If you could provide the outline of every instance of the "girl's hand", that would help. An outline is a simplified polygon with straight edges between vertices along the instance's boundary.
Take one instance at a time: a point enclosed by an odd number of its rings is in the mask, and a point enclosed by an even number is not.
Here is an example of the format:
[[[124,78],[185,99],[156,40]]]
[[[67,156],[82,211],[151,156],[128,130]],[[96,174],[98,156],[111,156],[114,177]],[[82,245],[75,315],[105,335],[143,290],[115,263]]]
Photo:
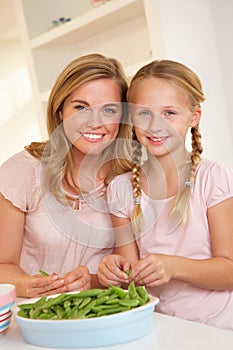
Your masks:
[[[150,254],[133,265],[131,271],[130,276],[130,280],[133,281],[137,285],[143,285],[149,287],[153,287],[163,285],[167,283],[171,280],[173,271],[172,266],[172,257],[168,255],[156,254]]]
[[[82,290],[91,289],[91,283],[92,277],[87,267],[85,266],[80,265],[70,272],[66,273],[64,277],[64,282],[67,293],[68,292],[76,290]]]
[[[27,276],[26,281],[26,293],[27,297],[33,298],[62,293],[66,290],[64,283],[64,279],[58,277],[58,275],[54,273],[53,273],[49,275],[45,277],[44,277],[40,274],[33,276]]]
[[[105,256],[99,264],[98,271],[98,278],[100,283],[105,286],[109,286],[110,284],[115,285],[121,285],[129,282],[128,276],[126,272],[126,271],[131,269],[130,268],[131,264],[129,263],[127,259],[126,259],[120,255],[114,254],[110,255]]]

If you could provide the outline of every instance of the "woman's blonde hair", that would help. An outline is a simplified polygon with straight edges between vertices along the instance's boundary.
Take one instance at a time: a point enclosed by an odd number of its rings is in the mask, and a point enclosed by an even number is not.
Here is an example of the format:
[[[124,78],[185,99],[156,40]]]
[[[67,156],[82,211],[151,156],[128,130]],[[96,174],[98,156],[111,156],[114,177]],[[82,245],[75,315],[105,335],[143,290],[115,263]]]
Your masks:
[[[184,92],[187,98],[188,103],[192,112],[196,110],[205,99],[200,79],[192,70],[183,64],[170,60],[155,60],[140,69],[132,79],[127,94],[127,99],[129,103],[133,93],[138,84],[144,80],[152,77],[161,78],[181,88]],[[198,164],[201,158],[201,154],[203,150],[201,142],[201,135],[199,129],[199,125],[191,128],[192,142],[192,150],[190,156],[190,164],[189,177],[183,188],[178,193],[174,200],[170,216],[175,224],[173,224],[173,229],[179,223],[187,221],[189,213],[189,205],[191,193],[191,189],[194,183],[195,172]],[[140,182],[140,176],[141,150],[141,146],[138,142],[134,142],[133,147],[133,156],[132,183],[135,200],[135,208],[132,217],[132,226],[135,232],[140,231],[142,220],[142,212],[140,204],[141,191]],[[135,133],[133,133],[133,140],[137,140]]]
[[[103,152],[103,157],[106,161],[110,160],[112,165],[104,180],[106,185],[114,176],[130,169],[129,156],[130,152],[128,139],[130,140],[132,132],[128,119],[128,115],[126,105],[126,94],[128,86],[126,78],[122,67],[119,61],[113,58],[108,58],[100,54],[89,54],[78,58],[69,63],[59,75],[51,91],[47,106],[47,128],[49,137],[47,141],[43,142],[33,142],[24,148],[36,158],[41,160],[45,165],[45,184],[49,189],[58,199],[62,199],[63,195],[61,192],[61,180],[66,177],[68,167],[71,172],[72,183],[68,183],[78,193],[79,189],[74,180],[73,175],[73,168],[71,144],[64,131],[60,114],[65,100],[72,92],[83,84],[90,81],[98,79],[112,79],[118,84],[121,96],[122,108],[122,116],[117,137]],[[122,140],[125,140],[124,147],[122,145]]]

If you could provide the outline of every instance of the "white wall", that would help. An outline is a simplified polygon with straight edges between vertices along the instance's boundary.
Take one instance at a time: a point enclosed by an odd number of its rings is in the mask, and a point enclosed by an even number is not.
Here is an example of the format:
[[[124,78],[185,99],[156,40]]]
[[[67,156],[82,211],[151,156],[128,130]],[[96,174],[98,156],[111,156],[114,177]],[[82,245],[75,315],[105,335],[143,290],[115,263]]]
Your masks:
[[[32,94],[22,48],[21,43],[19,40],[0,41],[0,104],[1,108],[0,119],[0,164],[10,156],[19,151],[33,140],[39,140],[40,136],[36,120],[34,108],[32,101]]]
[[[226,41],[221,44],[223,30],[219,33],[219,29],[225,21],[232,21],[233,16],[231,0],[175,0],[158,0],[163,39],[166,58],[177,60],[187,65],[191,68],[198,74],[202,81],[206,99],[203,105],[203,117],[201,123],[204,151],[203,156],[213,159],[224,161],[233,165],[233,129],[228,116],[231,111],[229,107],[233,96],[230,92],[233,88],[226,93],[230,83],[226,82],[229,76],[228,69],[231,70],[232,76],[233,49],[232,44],[232,30]],[[225,11],[223,4],[231,2],[231,5]],[[230,50],[231,54],[231,60],[227,57]],[[222,68],[227,64],[229,69]],[[226,16],[227,10],[232,11]]]
[[[229,122],[231,126],[232,137],[233,139],[233,125],[232,108],[231,104],[233,99],[233,19],[233,0],[211,0],[211,7],[213,15],[214,26],[216,38],[220,64],[224,92],[227,111],[228,117]]]

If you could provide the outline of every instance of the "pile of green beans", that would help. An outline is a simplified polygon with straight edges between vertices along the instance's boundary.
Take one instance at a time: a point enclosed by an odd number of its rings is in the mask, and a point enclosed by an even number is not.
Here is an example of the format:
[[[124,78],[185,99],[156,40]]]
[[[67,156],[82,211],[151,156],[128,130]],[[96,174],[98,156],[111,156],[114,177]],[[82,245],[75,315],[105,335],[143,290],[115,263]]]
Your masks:
[[[149,301],[149,296],[146,290],[143,286],[135,286],[133,282],[128,285],[128,290],[125,290],[120,287],[111,285],[108,289],[90,289],[76,293],[63,293],[55,297],[42,297],[34,303],[18,304],[19,310],[18,315],[22,317],[34,319],[50,319],[54,320],[69,319],[80,319],[97,317],[114,314],[132,309],[145,304]]]

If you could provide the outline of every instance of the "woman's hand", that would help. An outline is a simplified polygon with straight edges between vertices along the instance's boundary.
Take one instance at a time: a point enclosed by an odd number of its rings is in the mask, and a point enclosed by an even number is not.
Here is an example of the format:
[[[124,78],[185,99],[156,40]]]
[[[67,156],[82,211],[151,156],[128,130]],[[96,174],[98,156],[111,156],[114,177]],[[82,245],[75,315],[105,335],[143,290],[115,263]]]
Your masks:
[[[126,273],[127,270],[130,270],[131,265],[126,258],[122,257],[121,255],[113,254],[112,255],[108,255],[103,258],[99,264],[98,271],[98,278],[100,282],[103,286],[109,286],[110,284],[115,285],[121,285],[129,282],[128,276]]]
[[[64,275],[64,282],[67,293],[68,292],[76,290],[82,290],[91,289],[91,283],[92,277],[87,267],[85,266],[80,265],[73,270],[69,272]]]
[[[173,271],[172,266],[172,257],[168,255],[156,254],[151,254],[137,262],[132,266],[130,274],[130,281],[134,281],[135,285],[143,285],[149,287],[153,287],[163,285],[167,283],[171,280]]]
[[[58,277],[58,275],[54,273],[53,273],[49,275],[45,277],[44,277],[39,274],[34,276],[27,276],[26,279],[26,293],[27,297],[33,298],[62,293],[66,291],[66,288],[64,284],[64,279]]]

